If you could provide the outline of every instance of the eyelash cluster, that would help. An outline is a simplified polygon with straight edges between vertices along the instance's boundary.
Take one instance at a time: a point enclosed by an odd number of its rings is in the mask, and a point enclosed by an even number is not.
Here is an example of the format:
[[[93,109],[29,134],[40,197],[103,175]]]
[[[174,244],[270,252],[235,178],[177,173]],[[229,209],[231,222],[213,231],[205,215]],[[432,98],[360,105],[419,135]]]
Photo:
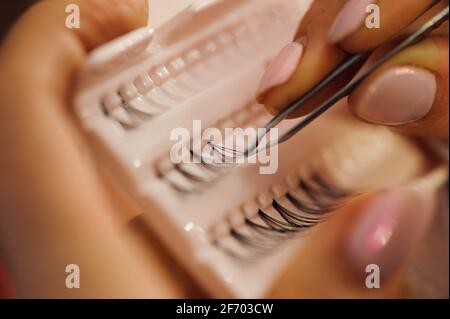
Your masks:
[[[205,162],[200,154],[195,153],[192,146],[193,142],[189,145],[185,145],[185,154],[190,154],[189,163],[184,163],[174,164],[169,158],[165,158],[159,161],[156,166],[156,173],[157,177],[166,182],[178,193],[185,195],[200,193],[209,188],[216,182],[220,181],[236,165],[230,164],[214,164]],[[249,105],[235,112],[225,119],[217,123],[216,127],[222,131],[226,128],[239,127],[246,127],[250,126],[255,127],[259,124],[265,123],[267,120],[264,115],[264,109],[259,105],[251,102]],[[198,161],[195,163],[191,162],[194,158]]]
[[[204,191],[214,183],[218,181],[226,175],[228,171],[227,167],[210,165],[202,161],[200,157],[191,150],[188,151],[192,158],[195,157],[199,158],[200,163],[185,163],[173,164],[168,161],[161,165],[157,169],[157,177],[167,182],[171,188],[181,194],[185,195],[199,193]]]
[[[234,23],[232,27],[220,31],[177,56],[145,73],[138,76],[133,80],[110,93],[106,94],[101,101],[101,108],[105,116],[121,126],[125,130],[134,129],[164,113],[205,90],[235,68],[239,67],[246,56],[250,57],[257,47],[264,44],[264,30],[282,21],[289,12],[282,11],[278,8],[271,8],[270,12],[272,24],[268,26],[262,18],[268,12],[263,12],[260,16],[256,15]]]
[[[327,218],[350,194],[337,188],[316,173],[307,178],[298,178],[292,187],[281,194],[269,196],[268,203],[260,203],[256,213],[250,216],[240,211],[229,217],[227,222],[216,225],[212,230],[212,242],[215,246],[234,258],[249,260],[263,257],[278,247],[284,242],[309,229]]]

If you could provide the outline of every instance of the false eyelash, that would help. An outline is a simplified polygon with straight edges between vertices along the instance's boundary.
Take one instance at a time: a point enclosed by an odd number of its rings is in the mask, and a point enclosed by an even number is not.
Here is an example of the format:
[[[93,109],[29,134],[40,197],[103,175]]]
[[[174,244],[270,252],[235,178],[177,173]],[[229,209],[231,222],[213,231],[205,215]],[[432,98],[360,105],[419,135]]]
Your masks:
[[[121,125],[124,130],[129,130],[135,128],[172,108],[197,93],[210,83],[216,80],[216,77],[223,72],[217,72],[216,76],[211,74],[215,72],[213,67],[206,67],[215,57],[215,50],[205,49],[202,53],[195,49],[191,49],[185,57],[179,57],[171,61],[178,60],[177,64],[179,69],[182,64],[183,70],[168,67],[163,65],[135,80],[140,90],[133,84],[128,84],[128,87],[132,88],[134,97],[125,97],[122,93],[120,89],[114,93],[121,98],[121,103],[110,108],[106,107],[102,103],[101,107],[105,115],[113,121]],[[195,52],[206,57],[204,64],[204,70],[200,70],[200,57],[193,58],[189,58],[189,52]],[[198,88],[195,83],[208,76],[212,77]],[[216,49],[216,40],[208,40],[209,47],[213,46]],[[185,62],[192,59],[191,63]],[[225,66],[225,68],[232,67],[229,65]]]
[[[135,90],[133,97],[125,97],[123,93],[119,91],[114,93],[115,97],[120,99],[120,102],[115,105],[109,106],[104,102],[100,105],[104,115],[120,125],[125,130],[129,130],[137,127],[141,124],[150,120],[166,111],[168,107],[152,107],[146,97],[139,93],[133,85],[128,85]]]
[[[190,155],[190,159],[195,159],[194,163],[186,165],[193,165],[202,174],[195,174],[186,170],[181,164],[169,164],[172,169],[156,169],[158,177],[167,181],[170,186],[179,193],[184,194],[198,193],[204,190],[212,184],[217,182],[227,175],[231,169],[237,166],[236,163],[226,163],[226,157],[212,148],[216,156],[222,156],[215,159],[220,160],[218,163],[212,163],[205,161],[202,155],[196,153],[191,146],[185,146]],[[233,121],[233,125],[246,125],[258,120],[262,113],[261,109],[251,101],[245,108],[230,115],[227,119]],[[219,123],[218,127],[222,127]]]
[[[274,199],[269,207],[259,208],[256,216],[244,218],[244,223],[239,226],[230,226],[228,234],[218,239],[213,239],[212,243],[232,257],[240,259],[257,259],[266,255],[274,250],[287,240],[294,238],[300,233],[307,230],[325,220],[331,212],[335,210],[350,194],[339,189],[333,186],[317,174],[312,174],[308,181],[302,178],[297,183],[296,192],[301,192],[302,198],[294,195],[292,190],[287,192],[279,199]],[[287,204],[291,205],[294,209],[287,208]],[[283,198],[286,204],[280,203]],[[270,214],[267,210],[271,210]]]
[[[191,158],[197,160],[191,164],[184,164],[185,165],[194,165],[198,171],[203,172],[200,174],[196,174],[188,171],[182,166],[183,164],[171,164],[172,169],[166,170],[157,169],[157,177],[166,180],[173,189],[182,194],[191,194],[200,192],[227,175],[230,169],[235,167],[237,165],[224,163],[216,164],[207,162],[204,160],[202,155],[196,153],[190,146],[186,146]],[[247,110],[239,112],[249,120],[252,113]],[[222,158],[223,161],[226,158]]]
[[[209,164],[205,162],[201,156],[197,154],[191,149],[188,150],[191,157],[196,159],[198,163],[182,164],[175,164],[171,163],[171,168],[165,170],[157,168],[157,177],[166,181],[177,192],[184,195],[198,193],[204,190],[210,185],[219,181],[227,174],[227,167],[223,166]],[[196,173],[187,169],[187,165],[190,165],[193,170],[196,170]]]
[[[132,90],[133,97],[124,97],[120,89],[116,90],[112,95],[120,98],[122,102],[107,106],[103,101],[99,106],[106,117],[118,124],[126,131],[139,127],[141,124],[149,121],[202,91],[232,68],[239,67],[242,56],[251,54],[256,45],[264,45],[261,29],[264,25],[263,21],[257,22],[254,15],[243,19],[201,41],[178,55],[171,58],[164,64],[157,66],[144,74],[137,75],[134,81],[127,84]],[[283,20],[283,16],[290,13],[282,11],[277,6],[272,9],[274,24]],[[204,61],[200,63],[202,57]],[[246,40],[242,41],[243,36]]]

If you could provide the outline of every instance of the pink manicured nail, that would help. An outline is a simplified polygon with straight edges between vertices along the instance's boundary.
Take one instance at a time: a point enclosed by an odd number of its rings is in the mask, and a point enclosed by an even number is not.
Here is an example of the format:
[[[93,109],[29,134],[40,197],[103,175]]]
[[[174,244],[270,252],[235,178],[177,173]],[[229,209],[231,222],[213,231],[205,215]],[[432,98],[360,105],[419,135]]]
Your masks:
[[[437,82],[433,73],[425,69],[415,67],[405,66],[387,70],[375,79],[368,89],[363,94],[355,107],[356,113],[362,118],[372,123],[388,125],[398,125],[419,120],[428,114],[432,107],[435,99],[437,88]]]
[[[339,42],[357,30],[361,25],[365,19],[367,14],[366,11],[367,6],[375,2],[374,0],[349,0],[344,6],[337,16],[330,30],[328,35],[328,39],[330,43],[335,43]]]
[[[378,265],[380,272],[382,278],[390,276],[398,270],[410,252],[411,248],[423,234],[428,224],[433,207],[428,200],[423,198],[419,192],[406,189],[397,189],[385,193],[381,195],[368,204],[368,208],[359,218],[350,237],[350,241],[347,247],[348,255],[352,264],[360,271],[364,271],[367,265],[372,264]],[[432,197],[429,193],[427,197]]]
[[[282,84],[286,83],[291,77],[295,71],[301,59],[303,54],[304,48],[301,44],[296,42],[292,42],[283,48],[280,52],[274,59],[269,66],[260,84],[259,91],[258,89],[259,94],[263,93],[269,89]]]

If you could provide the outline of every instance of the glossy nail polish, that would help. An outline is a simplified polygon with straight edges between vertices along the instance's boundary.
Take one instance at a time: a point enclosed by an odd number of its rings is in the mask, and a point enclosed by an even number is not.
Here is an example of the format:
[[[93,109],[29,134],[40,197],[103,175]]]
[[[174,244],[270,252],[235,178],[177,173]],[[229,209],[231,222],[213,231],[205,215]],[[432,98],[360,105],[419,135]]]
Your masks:
[[[262,94],[269,89],[283,84],[287,82],[291,78],[297,67],[302,57],[304,49],[303,45],[297,42],[292,42],[283,48],[277,56],[273,59],[261,81],[258,92],[258,94]]]
[[[354,32],[361,26],[365,19],[367,14],[366,9],[368,5],[374,3],[374,0],[349,0],[338,14],[335,20],[330,29],[328,36],[328,41],[331,43],[336,43],[341,41]]]
[[[434,102],[437,90],[437,82],[434,74],[425,69],[409,66],[403,66],[390,69],[385,71],[375,79],[357,100],[357,105],[355,105],[355,110],[359,117],[367,121],[378,124],[389,125],[398,125],[419,120],[427,115],[430,111]]]
[[[367,265],[374,264],[378,266],[382,277],[388,277],[394,274],[401,266],[411,251],[412,247],[423,234],[426,227],[428,218],[431,213],[432,207],[427,199],[424,199],[420,193],[414,190],[406,189],[397,189],[385,193],[369,202],[365,212],[362,212],[353,229],[347,248],[347,254],[352,265],[359,271],[364,271]],[[428,194],[429,197],[433,196]]]

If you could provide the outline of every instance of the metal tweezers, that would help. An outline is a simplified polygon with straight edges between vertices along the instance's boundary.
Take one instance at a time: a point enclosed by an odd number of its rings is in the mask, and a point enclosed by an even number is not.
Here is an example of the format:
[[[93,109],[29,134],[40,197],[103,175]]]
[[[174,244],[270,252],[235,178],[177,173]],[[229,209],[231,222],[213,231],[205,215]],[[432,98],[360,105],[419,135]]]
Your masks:
[[[285,142],[295,135],[342,99],[347,96],[364,80],[383,64],[391,58],[406,48],[418,42],[448,19],[449,15],[449,6],[447,6],[427,22],[418,30],[388,52],[366,69],[337,92],[290,128],[280,137],[274,142],[268,142],[266,146],[270,147]],[[264,134],[258,136],[255,143],[244,151],[239,151],[220,145],[210,143],[215,150],[226,156],[237,157],[248,157],[253,155],[259,151],[260,142],[268,132],[289,116],[331,83],[353,67],[365,61],[376,48],[368,52],[356,54],[352,56],[334,70],[325,78],[307,93],[297,99],[293,102],[266,124]]]

